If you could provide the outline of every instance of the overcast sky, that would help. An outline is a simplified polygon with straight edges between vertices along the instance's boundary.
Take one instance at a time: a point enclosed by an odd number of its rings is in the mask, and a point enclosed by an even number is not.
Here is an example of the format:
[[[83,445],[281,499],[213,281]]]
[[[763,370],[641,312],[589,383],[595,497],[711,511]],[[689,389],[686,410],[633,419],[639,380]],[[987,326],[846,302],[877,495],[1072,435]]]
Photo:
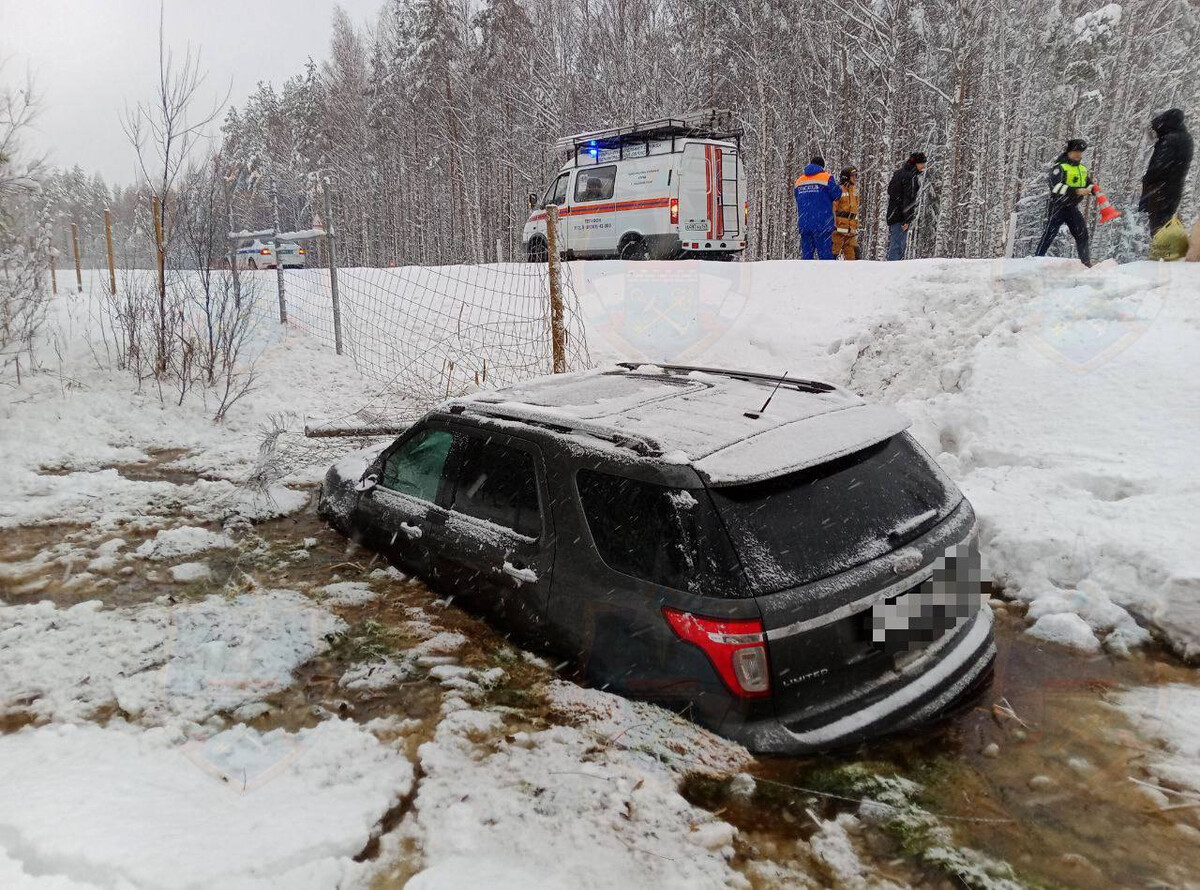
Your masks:
[[[90,172],[98,170],[110,184],[132,182],[136,170],[131,149],[121,129],[120,116],[126,105],[151,96],[157,74],[159,0],[0,0],[0,59],[8,60],[1,75],[10,85],[31,70],[44,100],[44,110],[28,143],[32,149],[48,152],[51,163],[60,166],[80,165]],[[208,71],[208,104],[232,86],[231,102],[239,106],[260,80],[278,83],[300,71],[309,55],[320,62],[327,51],[333,8],[340,4],[356,22],[372,21],[384,0],[237,0],[165,0],[166,43],[181,55],[189,43],[200,50],[202,67]]]

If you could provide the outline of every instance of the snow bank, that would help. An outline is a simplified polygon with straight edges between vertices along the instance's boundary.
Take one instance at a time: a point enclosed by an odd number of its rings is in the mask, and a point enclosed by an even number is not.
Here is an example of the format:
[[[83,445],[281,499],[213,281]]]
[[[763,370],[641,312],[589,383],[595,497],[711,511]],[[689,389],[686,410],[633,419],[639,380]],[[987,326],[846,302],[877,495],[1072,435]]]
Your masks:
[[[174,716],[200,722],[210,715],[256,701],[290,685],[294,668],[328,648],[325,636],[345,626],[339,619],[293,591],[270,591],[225,599],[214,595],[202,601],[169,607],[155,604],[131,609],[106,610],[94,600],[61,610],[49,602],[0,608],[0,712],[25,711],[41,720],[80,721],[114,705],[145,723],[157,723]]]
[[[368,582],[346,581],[333,583],[324,586],[321,591],[325,602],[332,605],[349,606],[361,606],[378,598],[378,593],[372,589]]]
[[[411,890],[481,886],[495,888],[562,887],[586,888],[644,886],[689,888],[748,887],[748,881],[728,865],[735,829],[685,801],[660,771],[645,769],[640,758],[617,748],[597,750],[593,734],[569,727],[513,735],[511,743],[503,738],[504,726],[499,714],[459,709],[441,720],[434,739],[418,749],[423,776],[415,803],[415,831],[423,852],[425,868],[406,885]]]
[[[150,888],[326,888],[345,885],[365,870],[351,859],[364,849],[383,814],[411,789],[414,775],[409,761],[357,724],[334,719],[293,734],[278,730],[264,734],[239,726],[202,741],[186,742],[165,729],[55,725],[0,736],[0,760],[5,778],[0,784],[0,885],[40,890],[125,887]]]
[[[1047,614],[1039,617],[1029,629],[1028,634],[1037,638],[1069,647],[1088,653],[1100,650],[1100,644],[1085,620],[1077,614],[1069,612]]]
[[[225,535],[216,533],[200,527],[187,526],[161,531],[152,539],[145,542],[135,550],[135,554],[140,557],[153,560],[169,560],[184,556],[189,556],[210,549],[231,547],[233,542]]]
[[[1200,792],[1200,700],[1200,688],[1182,684],[1170,684],[1162,686],[1142,687],[1119,693],[1115,703],[1129,718],[1141,735],[1160,747],[1161,754],[1148,756],[1147,768],[1151,775],[1170,786]]]
[[[648,769],[661,767],[680,776],[690,772],[707,772],[723,775],[745,769],[752,761],[752,756],[741,745],[718,736],[668,710],[646,702],[639,702],[598,690],[581,687],[573,683],[555,680],[547,685],[546,695],[551,709],[607,744],[647,755]]]
[[[361,406],[366,387],[349,357],[340,357],[305,337],[275,324],[260,324],[252,345],[256,370],[255,389],[231,409],[222,425],[211,422],[215,409],[198,390],[176,406],[177,393],[159,396],[154,386],[139,390],[136,381],[125,372],[97,369],[97,355],[104,357],[92,294],[61,294],[52,303],[46,330],[55,334],[61,354],[46,353],[44,362],[57,373],[27,374],[19,390],[0,398],[0,488],[0,528],[37,523],[74,522],[104,529],[131,522],[148,529],[167,524],[183,510],[206,520],[242,515],[256,521],[302,509],[309,496],[276,483],[263,493],[241,486],[254,470],[264,427],[272,417],[340,416]],[[155,464],[168,471],[192,470],[207,477],[182,484],[154,477]],[[317,482],[325,469],[304,467],[282,482]],[[88,272],[84,285],[98,294],[106,279]],[[163,464],[162,454],[170,449],[187,452]],[[125,475],[124,465],[140,465],[141,472]]]

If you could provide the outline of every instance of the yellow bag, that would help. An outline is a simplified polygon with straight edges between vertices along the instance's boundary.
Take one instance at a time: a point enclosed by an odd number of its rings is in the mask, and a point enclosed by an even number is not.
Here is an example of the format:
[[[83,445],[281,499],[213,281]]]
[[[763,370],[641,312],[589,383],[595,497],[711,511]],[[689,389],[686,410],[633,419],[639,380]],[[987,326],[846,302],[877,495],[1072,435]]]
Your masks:
[[[1162,227],[1153,237],[1150,250],[1150,258],[1156,260],[1173,261],[1183,259],[1188,252],[1189,243],[1187,233],[1180,219],[1176,217]]]

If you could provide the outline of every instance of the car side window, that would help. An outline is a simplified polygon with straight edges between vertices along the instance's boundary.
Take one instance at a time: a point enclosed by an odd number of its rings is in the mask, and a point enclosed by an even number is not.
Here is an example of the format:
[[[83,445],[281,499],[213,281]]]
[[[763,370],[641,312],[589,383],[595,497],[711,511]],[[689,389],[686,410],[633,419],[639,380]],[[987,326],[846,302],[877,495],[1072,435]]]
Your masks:
[[[547,197],[543,204],[550,204],[561,205],[565,203],[566,199],[569,173],[564,173],[557,178],[547,193]]]
[[[706,493],[645,482],[582,468],[577,474],[577,486],[588,527],[602,561],[614,570],[650,583],[708,596],[737,597],[745,594],[741,573],[727,537],[720,528]]]
[[[468,436],[464,441],[451,503],[451,510],[510,529],[526,537],[537,538],[541,531],[541,518],[534,460],[530,453],[478,437]]]
[[[612,199],[614,192],[617,168],[615,165],[605,167],[581,170],[577,176],[574,194],[574,200],[578,203]]]
[[[425,429],[406,441],[385,460],[380,485],[385,488],[430,502],[435,502],[442,475],[453,438],[452,434],[446,431],[434,429]]]

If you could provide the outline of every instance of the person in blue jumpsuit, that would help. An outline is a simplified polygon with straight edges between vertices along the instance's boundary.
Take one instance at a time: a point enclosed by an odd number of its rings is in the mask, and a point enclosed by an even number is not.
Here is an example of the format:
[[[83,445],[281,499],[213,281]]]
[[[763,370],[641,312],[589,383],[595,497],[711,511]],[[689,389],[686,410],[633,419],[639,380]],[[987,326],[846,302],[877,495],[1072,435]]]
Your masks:
[[[814,156],[794,184],[794,195],[797,207],[798,225],[803,259],[834,260],[832,238],[835,227],[833,204],[842,194],[842,189],[834,176],[826,171],[823,158]]]

